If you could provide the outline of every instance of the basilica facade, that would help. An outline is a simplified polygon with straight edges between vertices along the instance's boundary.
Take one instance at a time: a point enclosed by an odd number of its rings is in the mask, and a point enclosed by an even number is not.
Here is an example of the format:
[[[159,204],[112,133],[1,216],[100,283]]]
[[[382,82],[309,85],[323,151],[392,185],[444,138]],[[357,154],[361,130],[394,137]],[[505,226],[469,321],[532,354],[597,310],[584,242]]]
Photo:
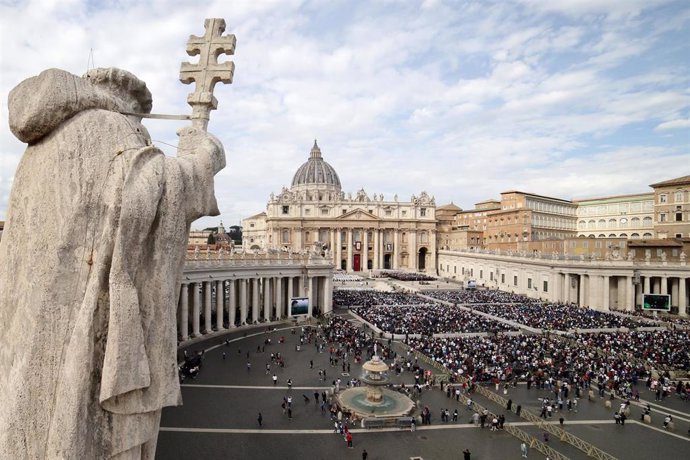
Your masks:
[[[334,168],[323,159],[320,148],[315,141],[306,162],[297,169],[290,188],[285,187],[277,194],[271,194],[265,211],[243,220],[243,246],[245,250],[273,249],[291,252],[319,251],[331,258],[336,268],[354,272],[385,269],[396,269],[435,273],[436,261],[436,206],[434,198],[423,192],[407,201],[401,201],[396,194],[391,200],[377,193],[370,195],[363,188],[353,194],[343,192],[339,177]]]

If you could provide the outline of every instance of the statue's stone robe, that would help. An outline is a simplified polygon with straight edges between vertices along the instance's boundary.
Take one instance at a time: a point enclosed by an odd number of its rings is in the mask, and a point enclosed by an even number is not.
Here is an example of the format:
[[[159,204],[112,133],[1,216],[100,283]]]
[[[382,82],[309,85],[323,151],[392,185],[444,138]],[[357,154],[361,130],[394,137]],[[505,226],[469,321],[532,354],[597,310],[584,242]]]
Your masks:
[[[189,226],[198,216],[218,214],[213,188],[213,177],[226,163],[221,145],[207,134],[188,129],[187,151],[179,151],[176,158],[167,157],[150,144],[148,134],[137,118],[117,113],[128,106],[115,96],[81,78],[53,69],[23,82],[9,94],[10,128],[22,140],[29,143],[14,177],[6,223],[0,247],[0,458],[146,458],[154,454],[162,407],[181,404],[176,361],[176,312],[180,277],[184,262]]]

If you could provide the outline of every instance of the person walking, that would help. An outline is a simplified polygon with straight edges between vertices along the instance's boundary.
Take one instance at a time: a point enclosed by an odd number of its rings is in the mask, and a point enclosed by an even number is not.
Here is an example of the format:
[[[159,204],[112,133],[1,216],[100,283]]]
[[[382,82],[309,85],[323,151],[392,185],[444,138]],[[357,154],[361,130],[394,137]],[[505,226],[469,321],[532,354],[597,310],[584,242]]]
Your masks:
[[[463,451],[463,459],[466,460],[471,460],[471,453],[468,448]]]
[[[346,435],[347,448],[353,448],[353,438],[352,433],[348,431]]]
[[[259,427],[262,427],[263,418],[261,412],[259,412],[257,420],[258,422]]]
[[[520,446],[521,454],[522,458],[527,458],[528,454],[528,448],[525,442],[522,442]]]
[[[368,453],[365,448],[365,450],[363,450],[362,455],[362,460],[367,460],[368,458]]]

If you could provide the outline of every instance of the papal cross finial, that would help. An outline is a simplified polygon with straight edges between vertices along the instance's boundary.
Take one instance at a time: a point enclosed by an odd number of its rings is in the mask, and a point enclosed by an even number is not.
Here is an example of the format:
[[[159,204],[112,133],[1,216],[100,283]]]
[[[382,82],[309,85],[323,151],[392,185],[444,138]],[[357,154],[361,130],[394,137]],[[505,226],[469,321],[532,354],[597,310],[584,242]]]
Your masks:
[[[226,84],[232,83],[234,68],[234,63],[230,61],[219,64],[217,60],[221,54],[234,55],[236,40],[234,35],[221,35],[225,30],[225,20],[220,18],[211,18],[205,20],[204,26],[206,31],[203,37],[191,35],[187,44],[187,54],[191,56],[200,55],[198,64],[182,63],[180,73],[180,81],[185,84],[195,83],[195,91],[188,95],[187,101],[192,108],[192,125],[206,131],[209,119],[210,111],[217,109],[217,100],[213,94],[214,86],[219,81]]]

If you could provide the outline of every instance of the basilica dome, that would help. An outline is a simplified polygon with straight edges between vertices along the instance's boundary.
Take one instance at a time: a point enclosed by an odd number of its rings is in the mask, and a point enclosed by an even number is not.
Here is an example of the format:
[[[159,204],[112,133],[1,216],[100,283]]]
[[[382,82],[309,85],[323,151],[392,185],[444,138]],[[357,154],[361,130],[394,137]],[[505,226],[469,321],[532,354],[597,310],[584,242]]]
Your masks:
[[[323,160],[320,149],[315,141],[311,150],[309,159],[299,167],[293,178],[292,185],[292,190],[309,189],[316,188],[323,189],[327,189],[339,192],[341,191],[341,184],[338,176],[335,170],[330,164]]]

